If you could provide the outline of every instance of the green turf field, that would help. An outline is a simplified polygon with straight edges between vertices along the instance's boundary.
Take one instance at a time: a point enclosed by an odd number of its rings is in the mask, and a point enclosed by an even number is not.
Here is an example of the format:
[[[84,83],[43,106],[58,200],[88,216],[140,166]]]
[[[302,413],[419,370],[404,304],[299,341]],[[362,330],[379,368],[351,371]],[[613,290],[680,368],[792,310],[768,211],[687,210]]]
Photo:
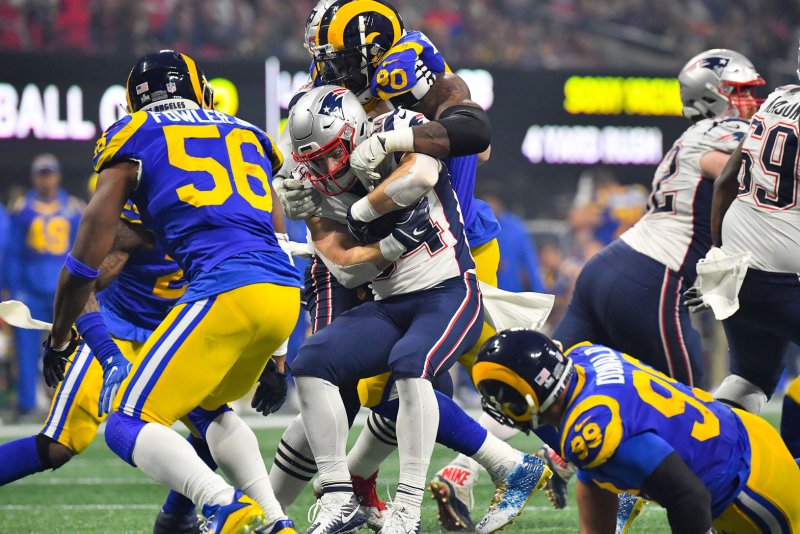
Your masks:
[[[37,474],[0,489],[0,530],[4,533],[152,533],[152,522],[166,493],[164,489],[111,453],[100,435],[86,452],[57,471]],[[565,510],[553,510],[545,495],[536,494],[524,514],[503,532],[535,532],[540,533],[577,532],[578,522],[574,499]],[[637,532],[668,532],[665,513],[656,506],[650,506],[637,521]],[[390,488],[393,493],[398,471],[396,452],[381,470],[378,482],[380,496],[385,499]],[[307,511],[314,500],[309,488],[287,512],[301,530],[308,526]],[[266,462],[270,465],[281,429],[261,429],[256,431]],[[485,472],[477,484],[475,520],[479,519],[491,499],[493,488]],[[426,498],[423,516],[423,531],[439,532],[433,499]],[[447,463],[454,455],[447,449],[437,446],[432,462],[431,473]],[[531,438],[517,437],[512,442],[517,448],[533,450],[536,444]]]

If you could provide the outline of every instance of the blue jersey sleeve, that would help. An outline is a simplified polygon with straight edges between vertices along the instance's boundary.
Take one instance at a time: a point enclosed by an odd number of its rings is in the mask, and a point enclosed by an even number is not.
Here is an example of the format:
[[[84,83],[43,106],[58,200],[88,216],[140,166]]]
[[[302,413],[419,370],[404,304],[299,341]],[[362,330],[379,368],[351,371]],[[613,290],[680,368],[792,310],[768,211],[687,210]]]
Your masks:
[[[420,32],[408,32],[393,46],[381,60],[372,78],[370,88],[372,95],[383,100],[395,100],[395,102],[404,102],[396,99],[407,93],[412,92],[416,100],[420,99],[429,86],[433,84],[436,74],[450,71],[449,67],[442,56],[428,38]]]
[[[612,457],[601,466],[592,470],[581,470],[578,478],[584,482],[592,482],[601,487],[621,491],[639,490],[647,479],[666,457],[675,450],[662,438],[651,432],[647,432],[625,439],[619,446]]]
[[[134,159],[140,159],[138,143],[135,134],[148,119],[148,113],[139,111],[121,119],[108,128],[98,140],[95,146],[93,161],[93,169],[98,173],[105,168],[121,161],[128,161]]]

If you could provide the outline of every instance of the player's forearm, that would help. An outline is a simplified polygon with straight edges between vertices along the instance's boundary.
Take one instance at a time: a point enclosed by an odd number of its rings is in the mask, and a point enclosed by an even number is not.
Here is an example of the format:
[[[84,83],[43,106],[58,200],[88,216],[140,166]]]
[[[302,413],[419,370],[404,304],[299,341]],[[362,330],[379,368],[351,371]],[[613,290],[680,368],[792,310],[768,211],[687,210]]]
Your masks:
[[[83,311],[93,289],[94,280],[76,277],[65,266],[60,272],[58,284],[54,301],[54,316],[53,321],[51,346],[60,347],[70,339],[71,326]]]
[[[580,525],[580,534],[614,534],[616,523],[617,496],[600,488],[583,482],[579,480],[576,486],[576,498],[578,506]]]
[[[736,197],[739,189],[738,176],[742,160],[741,143],[731,156],[721,174],[714,182],[714,190],[711,208],[711,230],[712,246],[718,247],[722,245],[722,225],[725,214]]]
[[[358,221],[370,222],[387,213],[401,209],[415,204],[435,186],[438,180],[440,161],[425,154],[407,153],[403,158],[399,166],[377,187],[365,197],[357,201],[351,208],[351,215]]]

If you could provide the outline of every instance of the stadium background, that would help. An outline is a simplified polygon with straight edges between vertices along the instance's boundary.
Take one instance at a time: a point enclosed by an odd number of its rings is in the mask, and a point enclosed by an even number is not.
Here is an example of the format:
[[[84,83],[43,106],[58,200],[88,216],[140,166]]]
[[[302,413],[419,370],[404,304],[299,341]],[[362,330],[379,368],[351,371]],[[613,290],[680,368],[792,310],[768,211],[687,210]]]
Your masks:
[[[528,240],[539,252],[538,272],[521,276],[521,286],[557,294],[554,322],[567,304],[576,275],[589,256],[642,215],[657,162],[688,124],[681,116],[676,74],[688,58],[707,48],[728,46],[751,58],[769,89],[796,80],[799,3],[767,0],[680,0],[656,2],[638,0],[396,0],[407,28],[419,29],[431,38],[451,65],[470,85],[474,98],[488,110],[493,126],[492,158],[478,172],[478,194],[499,197],[511,215],[522,219]],[[60,160],[64,188],[85,200],[94,141],[123,112],[118,105],[125,100],[122,88],[131,65],[141,53],[168,46],[195,56],[214,85],[220,107],[277,134],[290,96],[307,77],[308,55],[302,45],[303,24],[315,0],[0,0],[0,204],[11,205],[30,185],[30,161],[43,151],[55,154]],[[45,484],[37,476],[0,494],[0,514],[23,531],[50,531],[56,516],[76,521],[63,532],[103,532],[102,518],[122,519],[123,530],[134,531],[148,524],[162,492],[115,459],[100,442]],[[0,332],[0,420],[14,421],[14,348],[7,328]],[[709,313],[698,318],[712,370],[709,386],[718,381],[727,368],[724,336]],[[574,513],[544,524],[527,519],[522,524],[562,531],[576,524]],[[258,431],[266,456],[272,456],[277,430]],[[0,441],[37,430],[0,424]],[[119,490],[108,507],[91,494],[105,485]],[[48,514],[33,515],[43,497],[64,505]],[[658,532],[664,517],[657,516],[644,522]],[[550,517],[543,497],[533,508]],[[62,489],[74,484],[76,490],[66,499]],[[309,500],[291,511],[298,516]],[[382,477],[394,477],[391,465]],[[438,460],[448,455],[437,448]]]

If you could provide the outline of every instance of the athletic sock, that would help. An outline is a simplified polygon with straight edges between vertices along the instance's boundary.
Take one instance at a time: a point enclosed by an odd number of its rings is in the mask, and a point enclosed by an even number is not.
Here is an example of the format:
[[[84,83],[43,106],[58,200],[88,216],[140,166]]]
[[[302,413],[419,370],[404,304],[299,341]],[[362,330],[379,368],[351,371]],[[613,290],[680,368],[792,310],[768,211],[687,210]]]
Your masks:
[[[169,514],[183,516],[194,512],[196,507],[192,501],[183,495],[171,489],[162,507],[162,511]],[[212,470],[216,470],[217,466],[212,457],[207,444],[203,439],[190,434],[187,439],[198,455]]]
[[[276,452],[272,467],[269,473],[270,481],[278,501],[284,509],[294,503],[298,496],[317,472],[313,454],[307,439],[301,416],[298,415],[285,430],[277,446]]]
[[[396,380],[396,385],[400,402],[396,426],[398,447],[400,459],[400,473],[398,487],[394,503],[409,510],[414,514],[419,514],[427,479],[427,473],[435,442],[439,421],[439,414],[436,396],[431,383],[427,380],[420,378],[405,378]]]
[[[205,437],[213,457],[230,481],[258,503],[265,513],[268,524],[287,518],[273,492],[255,434],[234,411],[226,411],[216,417],[208,427]]]
[[[397,438],[395,430],[395,423],[372,411],[356,442],[348,453],[347,458],[349,471],[352,475],[367,479],[371,477],[379,468],[382,463],[391,453],[397,449]]]
[[[147,423],[141,429],[136,438],[132,456],[133,463],[152,479],[186,496],[199,506],[208,505],[226,505],[231,503],[234,495],[234,489],[215,473],[202,461],[193,448],[180,434],[158,423]]]
[[[352,492],[352,485],[347,465],[346,450],[346,442],[349,429],[346,410],[337,386],[321,378],[306,376],[295,377],[300,399],[301,413],[307,437],[315,458],[315,462],[319,471],[319,480],[324,492]]]
[[[506,477],[522,458],[522,453],[518,451],[502,440],[487,432],[486,439],[474,456],[473,459],[486,469],[494,483]]]
[[[42,464],[37,447],[36,436],[29,436],[0,445],[0,486],[7,484],[35,473],[41,472],[46,469]]]

